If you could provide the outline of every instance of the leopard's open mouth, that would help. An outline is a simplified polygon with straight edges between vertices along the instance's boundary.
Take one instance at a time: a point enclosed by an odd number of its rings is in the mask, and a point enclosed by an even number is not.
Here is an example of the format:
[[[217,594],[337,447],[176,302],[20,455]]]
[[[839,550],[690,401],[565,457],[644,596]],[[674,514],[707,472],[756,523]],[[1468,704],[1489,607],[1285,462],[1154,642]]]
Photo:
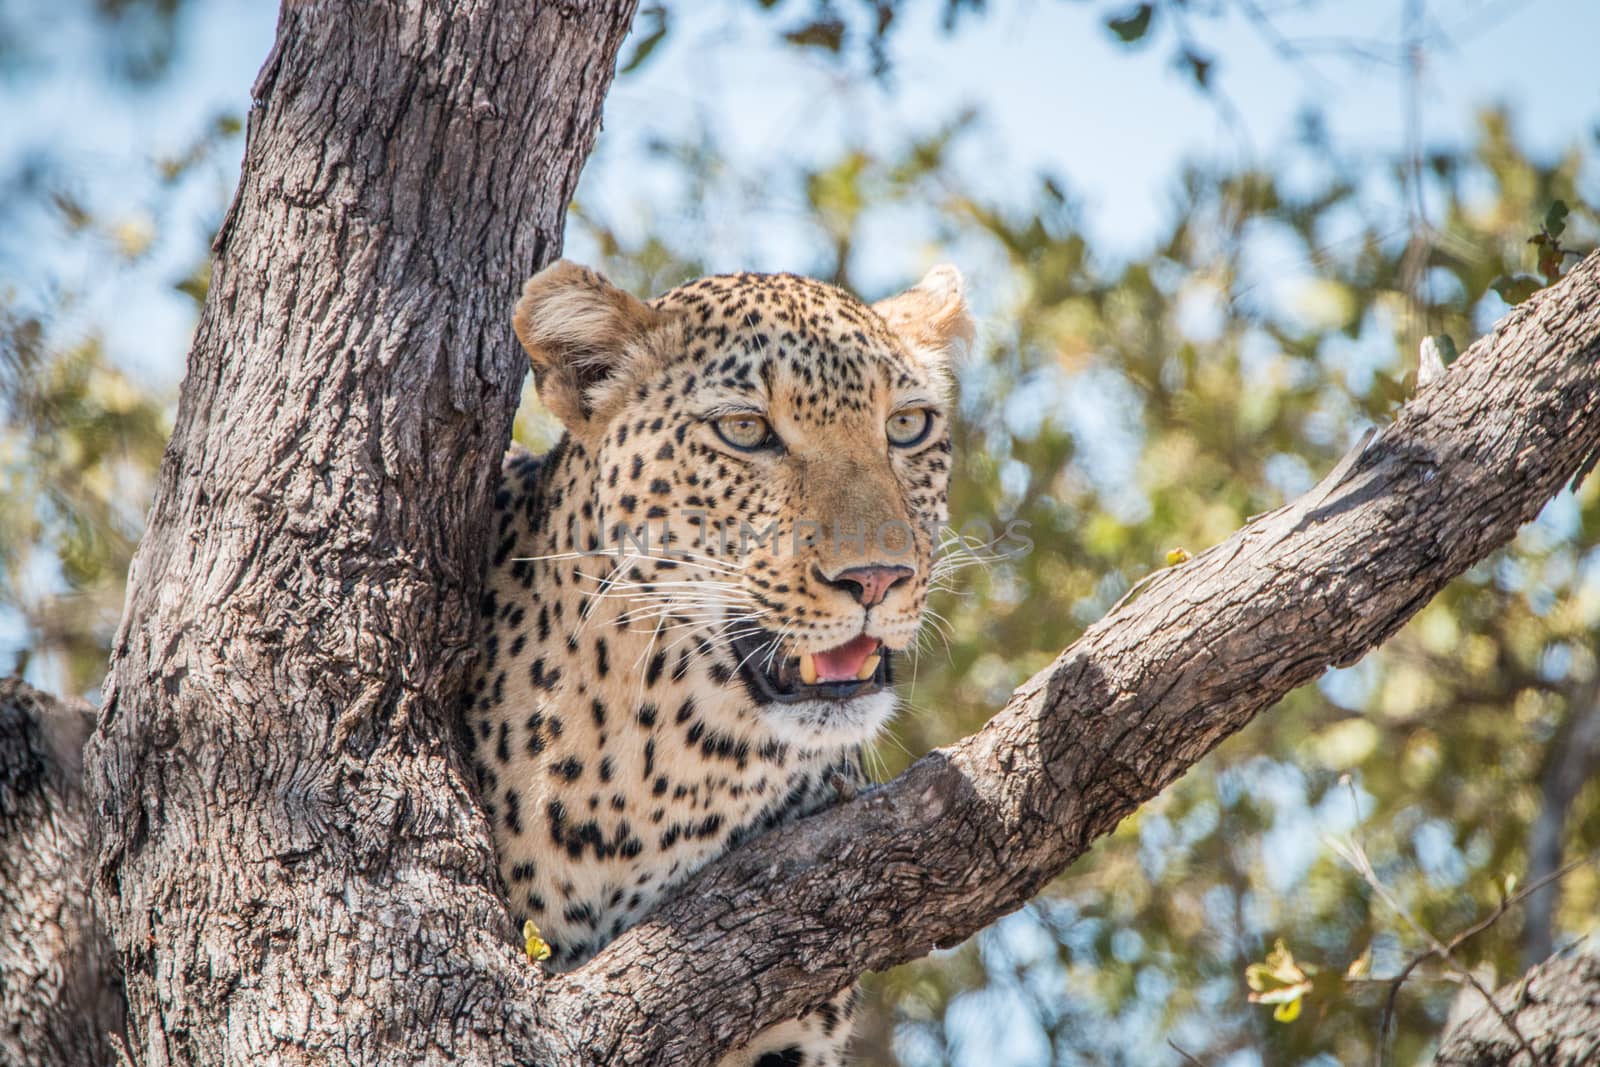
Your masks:
[[[863,634],[836,648],[797,656],[784,656],[774,652],[778,637],[763,631],[732,640],[732,648],[739,661],[739,670],[753,698],[762,703],[793,703],[805,701],[854,699],[880,691],[892,683],[892,652],[877,639]]]

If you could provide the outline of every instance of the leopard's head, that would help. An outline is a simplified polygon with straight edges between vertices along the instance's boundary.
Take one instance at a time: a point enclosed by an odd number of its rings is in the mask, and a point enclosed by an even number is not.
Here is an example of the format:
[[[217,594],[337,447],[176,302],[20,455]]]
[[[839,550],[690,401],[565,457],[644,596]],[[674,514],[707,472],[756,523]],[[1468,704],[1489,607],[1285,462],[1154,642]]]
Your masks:
[[[555,552],[591,553],[586,594],[643,643],[641,655],[688,648],[695,668],[781,740],[812,747],[852,744],[871,738],[892,714],[895,658],[910,645],[922,621],[946,504],[950,464],[949,359],[972,331],[958,272],[938,267],[912,289],[870,306],[834,286],[791,275],[742,274],[702,278],[644,303],[590,270],[562,261],[528,280],[514,316],[515,331],[531,357],[541,399],[568,430],[569,447],[583,451],[594,484],[570,486],[563,529],[552,531]]]

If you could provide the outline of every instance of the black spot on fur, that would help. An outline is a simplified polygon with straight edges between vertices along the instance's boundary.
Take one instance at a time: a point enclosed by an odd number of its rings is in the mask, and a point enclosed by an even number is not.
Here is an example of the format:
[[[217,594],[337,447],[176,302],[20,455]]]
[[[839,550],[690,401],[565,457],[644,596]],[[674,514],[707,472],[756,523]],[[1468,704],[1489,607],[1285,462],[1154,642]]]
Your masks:
[[[520,798],[516,786],[506,789],[505,798],[506,809],[505,814],[505,823],[509,831],[515,835],[519,835],[524,831],[520,818]]]

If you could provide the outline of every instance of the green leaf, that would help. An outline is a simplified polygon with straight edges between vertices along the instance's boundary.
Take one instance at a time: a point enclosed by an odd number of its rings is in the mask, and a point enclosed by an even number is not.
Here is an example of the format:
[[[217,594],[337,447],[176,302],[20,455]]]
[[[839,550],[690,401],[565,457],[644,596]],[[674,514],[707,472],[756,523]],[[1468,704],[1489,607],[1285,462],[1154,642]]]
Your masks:
[[[628,74],[642,66],[666,36],[668,31],[668,10],[660,4],[655,4],[640,13],[640,24],[642,28],[648,20],[650,27],[638,41],[630,58],[619,70],[619,74]]]
[[[1540,279],[1531,275],[1519,273],[1515,275],[1498,277],[1489,287],[1507,303],[1514,306],[1522,303],[1544,286]]]
[[[175,289],[189,296],[199,306],[203,306],[208,292],[211,279],[211,259],[207,257],[199,262],[190,274],[173,285]]]
[[[845,30],[845,24],[839,19],[819,19],[785,33],[783,38],[792,44],[803,47],[817,47],[836,53],[841,51]]]
[[[1134,44],[1144,37],[1150,28],[1155,11],[1154,5],[1150,3],[1142,3],[1125,14],[1107,19],[1106,26],[1125,44]]]
[[[1404,404],[1415,392],[1415,377],[1413,371],[1399,376],[1384,372],[1375,372],[1374,381],[1385,402],[1390,405]]]
[[[1563,200],[1557,198],[1549,208],[1544,219],[1544,229],[1553,238],[1559,238],[1564,231],[1569,213],[1569,208]]]
[[[1447,367],[1459,358],[1459,351],[1450,335],[1442,333],[1431,336],[1442,362]]]

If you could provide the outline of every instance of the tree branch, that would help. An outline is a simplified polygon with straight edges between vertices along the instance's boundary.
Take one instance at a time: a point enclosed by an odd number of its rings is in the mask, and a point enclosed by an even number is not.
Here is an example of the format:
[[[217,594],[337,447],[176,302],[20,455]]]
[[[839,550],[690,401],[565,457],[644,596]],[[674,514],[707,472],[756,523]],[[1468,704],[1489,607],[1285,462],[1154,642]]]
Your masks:
[[[81,783],[80,749],[93,723],[91,708],[80,702],[64,701],[33,689],[15,677],[0,679],[0,1064],[9,1067],[101,1067],[115,1062],[112,1041],[121,1031],[124,1012],[120,972],[113,948],[91,902],[89,883],[94,843]]]
[[[1142,594],[1095,625],[1051,666],[1023,685],[982,732],[922,758],[894,782],[814,818],[764,836],[702,871],[657,912],[581,969],[545,987],[546,1010],[556,1017],[578,1004],[604,1004],[579,1017],[587,1044],[623,1063],[707,1061],[710,1048],[744,1040],[763,1024],[818,1004],[865,970],[880,969],[952,945],[1021,905],[1126,816],[1280,697],[1332,666],[1350,665],[1396,630],[1454,577],[1512,537],[1600,447],[1600,255],[1594,255],[1559,284],[1514,310],[1440,379],[1405,406],[1391,425],[1311,492],[1151,583]]]
[[[1438,1067],[1513,1067],[1530,1064],[1517,1034],[1523,1034],[1537,1059],[1532,1067],[1587,1067],[1600,1061],[1600,953],[1590,946],[1582,950],[1550,958],[1495,994],[1495,1006],[1488,1005],[1477,992],[1463,991],[1459,1002],[1469,1005],[1466,1012],[1451,1011],[1435,1062]],[[1515,1033],[1505,1025],[1506,1018],[1514,1023]]]

